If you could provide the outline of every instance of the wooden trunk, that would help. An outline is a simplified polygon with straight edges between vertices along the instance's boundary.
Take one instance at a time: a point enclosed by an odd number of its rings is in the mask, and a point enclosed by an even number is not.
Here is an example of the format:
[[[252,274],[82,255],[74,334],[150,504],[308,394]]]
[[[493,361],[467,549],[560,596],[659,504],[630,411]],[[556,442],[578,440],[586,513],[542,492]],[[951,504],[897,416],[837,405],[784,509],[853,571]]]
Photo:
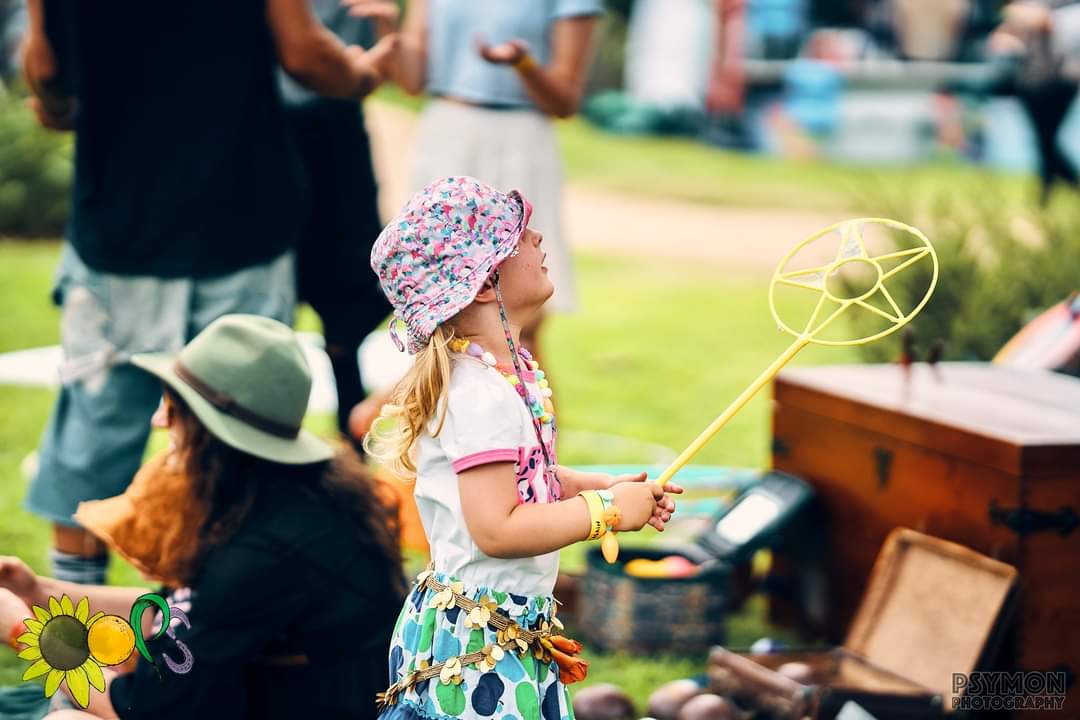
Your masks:
[[[1080,531],[1076,530],[1080,495],[1080,381],[1048,372],[1015,370],[991,365],[959,363],[932,367],[916,366],[907,374],[898,366],[835,366],[784,371],[775,381],[773,467],[803,478],[815,488],[824,515],[825,553],[801,558],[796,550],[778,553],[777,574],[798,569],[797,602],[786,605],[777,597],[772,620],[783,620],[784,608],[799,607],[802,628],[835,643],[844,638],[866,586],[876,554],[890,531],[902,525],[955,542],[1017,567],[1021,583],[1016,626],[1006,654],[1013,668],[1080,672]],[[1073,688],[1063,714],[1046,717],[1080,717],[1080,696]]]
[[[962,693],[953,688],[953,673],[968,673],[982,667],[997,653],[1003,630],[1012,610],[1017,572],[1013,567],[952,543],[903,528],[892,531],[875,563],[867,588],[843,646],[826,650],[743,656],[717,647],[710,655],[709,680],[712,691],[731,695],[779,720],[799,720],[804,717],[833,720],[847,701],[854,701],[876,717],[892,720],[944,718]],[[785,664],[798,663],[803,676],[799,682],[783,674]]]

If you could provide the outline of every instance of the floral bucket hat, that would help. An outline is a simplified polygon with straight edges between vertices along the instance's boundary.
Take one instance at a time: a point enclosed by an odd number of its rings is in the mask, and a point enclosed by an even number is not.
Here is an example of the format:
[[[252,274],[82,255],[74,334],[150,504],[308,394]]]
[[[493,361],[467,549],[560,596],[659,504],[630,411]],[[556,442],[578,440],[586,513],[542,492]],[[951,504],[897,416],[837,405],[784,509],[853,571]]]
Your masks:
[[[437,180],[421,190],[383,230],[372,249],[371,266],[378,277],[381,288],[393,307],[395,319],[390,325],[391,336],[399,349],[415,353],[424,348],[438,325],[452,317],[473,302],[483,285],[501,262],[514,253],[530,219],[532,207],[517,191],[503,193],[471,177],[456,176]],[[407,343],[402,343],[395,328],[398,320],[406,326]]]

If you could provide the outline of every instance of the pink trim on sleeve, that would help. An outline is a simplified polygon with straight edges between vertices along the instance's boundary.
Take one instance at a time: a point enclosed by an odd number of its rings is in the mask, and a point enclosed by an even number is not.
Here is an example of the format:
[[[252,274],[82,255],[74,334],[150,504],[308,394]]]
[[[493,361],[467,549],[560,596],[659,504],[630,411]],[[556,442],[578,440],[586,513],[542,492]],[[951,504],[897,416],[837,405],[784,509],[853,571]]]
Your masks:
[[[498,449],[488,450],[467,455],[452,462],[452,467],[455,472],[459,473],[474,467],[490,463],[511,461],[515,462],[519,460],[519,452],[518,448],[506,448],[504,449]]]

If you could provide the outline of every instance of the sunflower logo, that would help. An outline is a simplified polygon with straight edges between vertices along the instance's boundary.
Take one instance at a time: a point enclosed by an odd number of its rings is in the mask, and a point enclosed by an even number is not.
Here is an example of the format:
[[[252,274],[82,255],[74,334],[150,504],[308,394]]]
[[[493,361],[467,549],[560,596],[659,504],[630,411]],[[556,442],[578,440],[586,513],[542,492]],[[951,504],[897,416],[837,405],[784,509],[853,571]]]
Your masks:
[[[101,667],[122,663],[133,653],[136,643],[135,634],[130,624],[121,617],[100,612],[89,618],[89,599],[84,598],[75,606],[66,594],[58,601],[50,596],[47,610],[38,606],[32,607],[35,618],[24,620],[27,630],[15,640],[27,646],[17,656],[32,663],[22,676],[22,680],[31,680],[45,676],[44,691],[46,697],[51,697],[65,680],[73,699],[83,708],[88,706],[90,686],[102,693],[106,687]]]

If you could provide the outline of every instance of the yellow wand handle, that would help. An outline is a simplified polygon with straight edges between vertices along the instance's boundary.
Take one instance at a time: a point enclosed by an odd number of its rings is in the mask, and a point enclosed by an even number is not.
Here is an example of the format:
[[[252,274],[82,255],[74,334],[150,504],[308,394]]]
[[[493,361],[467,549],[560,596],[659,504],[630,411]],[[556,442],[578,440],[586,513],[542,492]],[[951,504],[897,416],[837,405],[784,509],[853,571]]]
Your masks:
[[[797,338],[787,350],[781,355],[718,416],[672,463],[661,475],[657,481],[661,487],[665,486],[677,472],[683,468],[727,423],[739,411],[801,350],[810,342],[809,336],[804,335]]]
[[[875,218],[864,218],[834,224],[814,234],[795,247],[781,262],[770,284],[769,307],[780,328],[796,336],[796,340],[693,441],[657,479],[662,489],[794,356],[811,342],[835,346],[864,344],[891,334],[911,321],[929,301],[938,280],[938,259],[930,242],[919,230],[894,220]],[[932,272],[926,292],[913,309],[905,313],[885,285],[885,281],[923,259],[929,258]],[[868,336],[846,340],[826,340],[815,337],[853,306],[869,311],[889,322],[886,328]],[[794,331],[777,313],[775,291],[779,284],[817,293],[818,301],[803,331]],[[919,241],[917,246],[873,256],[868,253],[862,235],[862,226],[867,224],[881,226],[913,236]],[[840,233],[841,242],[834,260],[827,265],[785,272],[788,262],[808,244],[835,233]],[[837,293],[837,289],[829,286],[827,280],[848,265],[877,273],[873,283],[850,295]],[[617,559],[618,544],[612,531],[602,536],[604,558],[611,564]],[[833,305],[838,306],[819,324],[818,318],[823,309]],[[900,263],[887,270],[882,263],[887,261]],[[873,297],[878,303],[869,302]]]

